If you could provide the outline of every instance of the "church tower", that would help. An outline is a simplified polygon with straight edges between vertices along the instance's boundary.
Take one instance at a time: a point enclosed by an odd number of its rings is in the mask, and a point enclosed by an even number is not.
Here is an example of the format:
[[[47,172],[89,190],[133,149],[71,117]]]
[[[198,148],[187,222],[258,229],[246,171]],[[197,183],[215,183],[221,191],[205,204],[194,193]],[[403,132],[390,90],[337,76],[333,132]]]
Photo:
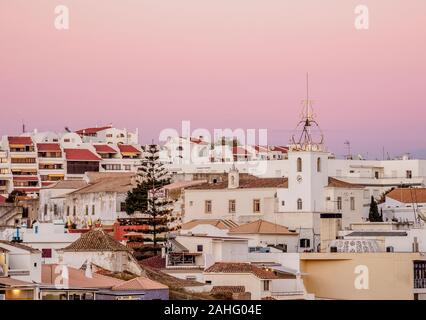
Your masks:
[[[231,189],[235,189],[239,187],[239,173],[238,169],[234,166],[236,165],[234,163],[228,174],[228,188]]]
[[[308,74],[307,77],[307,87],[306,98],[303,102],[303,106],[301,118],[291,139],[288,153],[289,169],[288,180],[289,202],[285,211],[300,212],[318,212],[324,210],[323,188],[328,184],[328,156],[324,144],[324,138],[320,128],[316,121],[312,106],[312,102],[309,97],[309,91]]]

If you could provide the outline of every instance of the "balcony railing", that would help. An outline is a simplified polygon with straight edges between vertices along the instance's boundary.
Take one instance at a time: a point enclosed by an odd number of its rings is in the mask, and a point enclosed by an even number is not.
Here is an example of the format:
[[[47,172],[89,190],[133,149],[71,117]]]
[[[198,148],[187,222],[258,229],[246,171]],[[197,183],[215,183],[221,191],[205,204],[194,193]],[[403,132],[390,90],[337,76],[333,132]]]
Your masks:
[[[426,278],[420,278],[418,279],[414,279],[414,288],[417,289],[422,289],[426,288]]]

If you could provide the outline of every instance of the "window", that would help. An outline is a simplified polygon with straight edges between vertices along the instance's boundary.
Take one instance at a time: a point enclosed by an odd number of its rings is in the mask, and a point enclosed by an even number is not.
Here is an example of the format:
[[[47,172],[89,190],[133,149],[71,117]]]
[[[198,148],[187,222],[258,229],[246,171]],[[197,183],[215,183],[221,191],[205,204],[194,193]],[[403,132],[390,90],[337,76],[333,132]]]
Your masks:
[[[236,211],[236,201],[234,200],[229,200],[229,213],[235,213]]]
[[[310,246],[310,239],[303,238],[299,240],[300,244],[300,248],[309,248]]]
[[[341,211],[342,209],[342,197],[337,197],[337,210]]]
[[[92,205],[92,215],[95,215],[95,205]]]
[[[411,170],[407,170],[406,173],[406,178],[411,179],[412,177],[412,171]]]
[[[44,204],[44,215],[48,215],[47,214],[48,207],[47,204]]]
[[[254,199],[253,202],[253,212],[256,213],[260,213],[261,209],[260,211],[261,208],[260,207],[260,200],[258,199]]]
[[[125,212],[126,210],[126,206],[125,202],[121,202],[120,205],[120,210],[121,212]]]
[[[281,202],[282,207],[283,206],[285,206],[285,201],[283,199]]]
[[[377,171],[376,170],[374,174],[375,178],[375,179],[379,179],[379,172]]]
[[[85,210],[85,214],[88,215],[89,215],[89,207],[90,206],[86,205]]]
[[[355,197],[350,197],[350,210],[354,211],[355,209]]]
[[[46,249],[42,249],[42,258],[51,258],[52,256],[52,249],[48,248]]]
[[[205,213],[211,213],[212,211],[212,201],[210,200],[206,200],[205,203]]]
[[[263,291],[269,291],[270,289],[270,280],[263,280]]]
[[[76,216],[76,206],[73,206],[73,216]]]
[[[189,201],[189,206],[193,206],[193,201]]]
[[[125,163],[124,168],[125,171],[130,171],[131,169],[131,165],[126,165]]]
[[[297,172],[302,172],[302,160],[299,156],[299,158],[297,158]]]
[[[321,158],[318,157],[317,160],[317,172],[321,172]]]
[[[38,234],[38,226],[34,226],[34,233],[37,234]]]
[[[203,245],[197,245],[197,252],[203,252]]]
[[[70,208],[68,205],[67,208],[66,215],[69,216],[70,214]]]
[[[303,208],[302,198],[301,200],[300,197],[297,201],[297,210],[302,210]]]
[[[211,280],[207,280],[206,279],[205,284],[211,285],[212,283],[212,281]]]
[[[58,209],[57,211],[58,207],[57,209],[57,204],[54,204],[53,210],[54,212],[55,217],[58,213]]]

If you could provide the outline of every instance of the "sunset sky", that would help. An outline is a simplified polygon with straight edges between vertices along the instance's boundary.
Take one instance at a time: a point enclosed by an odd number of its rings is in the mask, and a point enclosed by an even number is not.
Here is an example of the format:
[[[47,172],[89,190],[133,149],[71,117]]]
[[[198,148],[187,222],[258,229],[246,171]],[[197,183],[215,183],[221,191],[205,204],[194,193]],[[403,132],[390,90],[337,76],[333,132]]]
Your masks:
[[[345,153],[344,140],[350,140],[354,152],[381,158],[382,147],[393,156],[407,152],[420,153],[426,149],[426,0],[321,0],[30,0],[0,0],[0,135],[20,133],[23,119],[28,129],[62,131],[65,126],[75,129],[111,123],[120,128],[139,129],[142,143],[156,138],[163,128],[180,128],[181,120],[190,120],[192,128],[267,128],[269,142],[277,144],[287,144],[291,132],[297,123],[305,93],[305,73],[310,73],[310,92],[319,123],[324,132],[328,148],[338,154]],[[63,4],[70,9],[70,29],[59,31],[54,28],[54,7]],[[368,5],[371,24],[369,30],[358,30],[354,28],[355,7],[360,4]]]

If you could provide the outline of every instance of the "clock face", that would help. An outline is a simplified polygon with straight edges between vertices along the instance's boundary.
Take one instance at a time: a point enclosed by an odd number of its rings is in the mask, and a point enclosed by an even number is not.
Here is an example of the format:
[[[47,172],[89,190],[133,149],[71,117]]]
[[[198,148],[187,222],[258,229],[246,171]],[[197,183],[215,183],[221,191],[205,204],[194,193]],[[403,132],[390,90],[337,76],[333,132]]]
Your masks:
[[[303,181],[301,180],[303,180],[301,175],[298,175],[296,179],[297,179],[297,183],[298,181],[299,183]]]

